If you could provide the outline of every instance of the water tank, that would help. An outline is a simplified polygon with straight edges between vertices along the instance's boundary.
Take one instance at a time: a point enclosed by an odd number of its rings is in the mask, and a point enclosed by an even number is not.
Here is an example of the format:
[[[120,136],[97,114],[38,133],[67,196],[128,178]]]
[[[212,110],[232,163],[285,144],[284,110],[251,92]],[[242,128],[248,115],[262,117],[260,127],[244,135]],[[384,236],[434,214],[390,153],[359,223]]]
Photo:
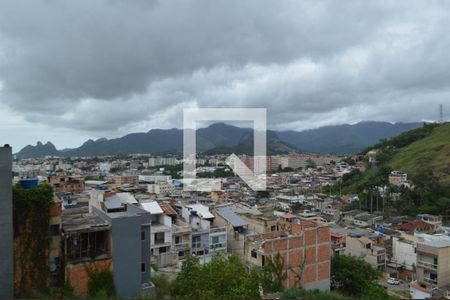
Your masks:
[[[38,179],[34,178],[30,178],[28,179],[24,179],[20,180],[20,183],[24,189],[30,189],[35,188],[38,184]]]

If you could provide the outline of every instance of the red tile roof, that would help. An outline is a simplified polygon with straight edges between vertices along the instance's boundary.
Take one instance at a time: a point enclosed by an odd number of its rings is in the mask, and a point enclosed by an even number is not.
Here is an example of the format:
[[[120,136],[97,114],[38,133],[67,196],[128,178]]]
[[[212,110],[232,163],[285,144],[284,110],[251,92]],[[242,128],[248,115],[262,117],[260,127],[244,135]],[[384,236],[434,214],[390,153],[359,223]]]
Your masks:
[[[169,216],[176,216],[177,214],[177,213],[172,207],[170,204],[161,204],[160,206],[164,213]]]

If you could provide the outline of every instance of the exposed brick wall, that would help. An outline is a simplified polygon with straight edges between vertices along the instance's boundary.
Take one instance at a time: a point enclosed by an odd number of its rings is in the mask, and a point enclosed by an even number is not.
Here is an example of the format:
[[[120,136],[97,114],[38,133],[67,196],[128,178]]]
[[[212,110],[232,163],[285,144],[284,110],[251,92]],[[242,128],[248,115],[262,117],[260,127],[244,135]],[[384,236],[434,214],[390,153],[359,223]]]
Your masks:
[[[82,263],[74,265],[67,265],[66,270],[67,282],[71,282],[70,283],[74,289],[75,294],[80,295],[86,294],[88,291],[88,275],[86,271],[86,266],[100,269],[107,268],[112,272],[112,263],[111,259],[106,259],[104,260],[100,260],[92,262]]]
[[[288,270],[288,278],[285,283],[285,287],[293,287],[302,284],[309,284],[325,280],[330,279],[330,267],[331,245],[330,232],[328,226],[319,226],[311,227],[308,222],[306,226],[302,226],[306,224],[283,224],[283,228],[290,232],[283,231],[276,233],[253,236],[248,239],[250,243],[253,241],[263,239],[262,247],[265,257],[275,256],[279,253],[284,259],[286,270]],[[301,273],[301,282],[299,282],[298,273]],[[251,251],[251,245],[247,251]],[[300,270],[303,266],[303,272]],[[304,258],[306,261],[303,265]],[[259,246],[254,247],[259,249]]]

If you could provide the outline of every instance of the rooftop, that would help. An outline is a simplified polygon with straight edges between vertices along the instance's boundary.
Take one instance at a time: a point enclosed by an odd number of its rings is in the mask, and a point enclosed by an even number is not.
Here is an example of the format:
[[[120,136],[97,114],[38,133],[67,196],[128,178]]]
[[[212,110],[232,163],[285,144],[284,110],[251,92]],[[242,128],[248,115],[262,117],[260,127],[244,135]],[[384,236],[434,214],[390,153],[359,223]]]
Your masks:
[[[92,231],[100,231],[107,230],[111,227],[108,223],[96,215],[92,214],[80,214],[76,215],[62,215],[62,227],[63,231],[67,233],[72,232],[78,232],[85,231],[83,232]]]

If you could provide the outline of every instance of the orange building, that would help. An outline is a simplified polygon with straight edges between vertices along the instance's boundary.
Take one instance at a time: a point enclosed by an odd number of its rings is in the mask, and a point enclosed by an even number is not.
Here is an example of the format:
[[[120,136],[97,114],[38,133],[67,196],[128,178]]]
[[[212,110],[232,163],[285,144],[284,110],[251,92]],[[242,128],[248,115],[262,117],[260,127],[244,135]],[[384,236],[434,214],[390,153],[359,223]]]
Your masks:
[[[285,287],[302,287],[306,289],[316,289],[327,291],[330,289],[330,261],[331,253],[330,232],[327,225],[306,221],[299,223],[285,223],[281,224],[282,230],[274,233],[260,234],[249,236],[245,247],[245,259],[252,265],[264,267],[269,257],[274,258],[278,253],[282,256],[288,277],[284,284]]]

